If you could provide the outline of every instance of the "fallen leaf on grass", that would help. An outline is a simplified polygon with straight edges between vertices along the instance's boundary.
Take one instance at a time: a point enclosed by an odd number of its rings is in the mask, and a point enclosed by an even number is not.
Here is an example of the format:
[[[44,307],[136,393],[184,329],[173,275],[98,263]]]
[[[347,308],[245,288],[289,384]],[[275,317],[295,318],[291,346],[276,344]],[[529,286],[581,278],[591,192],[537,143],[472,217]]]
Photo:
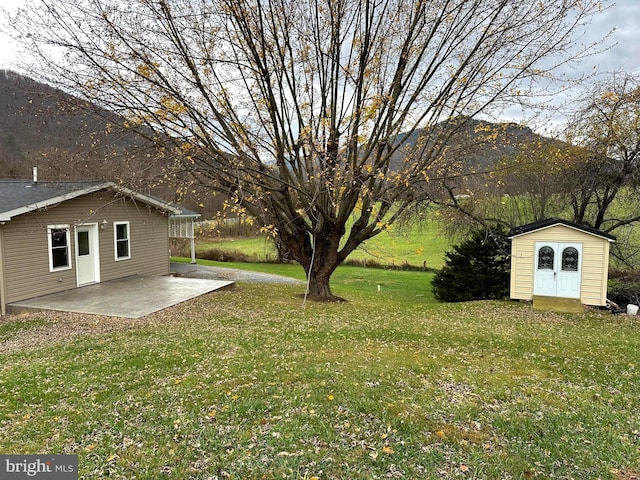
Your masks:
[[[624,469],[618,470],[616,469],[615,473],[613,472],[615,476],[616,480],[640,480],[640,471],[630,470]]]

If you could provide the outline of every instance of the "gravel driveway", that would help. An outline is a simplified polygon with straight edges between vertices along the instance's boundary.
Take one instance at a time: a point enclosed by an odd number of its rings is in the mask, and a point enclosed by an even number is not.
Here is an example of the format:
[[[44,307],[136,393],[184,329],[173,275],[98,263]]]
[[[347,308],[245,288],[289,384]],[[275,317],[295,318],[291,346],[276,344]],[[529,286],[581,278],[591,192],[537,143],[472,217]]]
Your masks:
[[[171,272],[177,276],[191,278],[198,278],[256,283],[293,284],[304,284],[303,281],[279,275],[248,271],[230,268],[210,266],[206,266],[184,263],[171,263],[170,268]]]

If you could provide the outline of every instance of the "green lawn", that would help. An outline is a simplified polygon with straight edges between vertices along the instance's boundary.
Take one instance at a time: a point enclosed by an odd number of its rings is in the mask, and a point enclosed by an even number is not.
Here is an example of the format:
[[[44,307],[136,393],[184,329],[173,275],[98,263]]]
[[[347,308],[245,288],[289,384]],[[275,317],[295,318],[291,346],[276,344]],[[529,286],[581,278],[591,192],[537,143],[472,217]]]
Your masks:
[[[369,479],[392,478],[450,479],[461,478],[494,479],[615,479],[640,466],[640,319],[591,311],[581,315],[533,313],[528,305],[506,302],[435,304],[427,288],[432,274],[368,270],[342,266],[334,276],[334,291],[350,301],[330,304],[303,303],[301,287],[243,283],[136,321],[57,314],[29,314],[2,320],[0,332],[0,451],[4,453],[79,453],[81,478],[194,479]],[[77,336],[69,333],[75,321],[86,326]],[[17,337],[52,340],[11,344]]]
[[[442,233],[436,221],[430,221],[422,225],[416,224],[410,227],[394,227],[388,232],[383,232],[363,244],[348,257],[348,261],[371,262],[389,266],[402,266],[406,264],[416,267],[441,268],[444,261],[444,254],[450,247],[450,242]],[[277,256],[273,242],[264,236],[245,238],[224,238],[217,240],[198,240],[196,250],[200,252],[213,248],[225,251],[235,251],[248,256],[258,262],[273,261]]]

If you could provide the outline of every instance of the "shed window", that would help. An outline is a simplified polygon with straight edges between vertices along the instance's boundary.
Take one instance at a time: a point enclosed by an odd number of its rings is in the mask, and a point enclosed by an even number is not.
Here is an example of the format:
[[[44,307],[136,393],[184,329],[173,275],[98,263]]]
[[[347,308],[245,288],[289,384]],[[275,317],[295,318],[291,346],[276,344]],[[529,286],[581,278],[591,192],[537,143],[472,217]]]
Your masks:
[[[561,269],[563,271],[578,271],[579,258],[579,254],[577,249],[573,247],[568,247],[563,250],[562,254]]]
[[[69,248],[70,243],[69,226],[67,225],[55,225],[48,227],[49,263],[50,271],[55,271],[69,269],[71,268],[71,258]]]
[[[131,258],[130,251],[130,233],[129,222],[114,222],[114,237],[115,260],[122,260]]]
[[[554,251],[552,247],[548,246],[543,246],[538,253],[538,270],[554,270]]]

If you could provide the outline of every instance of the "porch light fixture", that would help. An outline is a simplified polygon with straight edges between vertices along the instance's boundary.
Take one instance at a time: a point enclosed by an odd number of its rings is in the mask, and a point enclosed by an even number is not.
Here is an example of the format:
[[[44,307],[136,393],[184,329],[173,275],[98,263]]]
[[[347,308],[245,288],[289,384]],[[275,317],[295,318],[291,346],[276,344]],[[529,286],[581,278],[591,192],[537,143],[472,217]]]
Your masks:
[[[105,230],[108,223],[108,221],[107,220],[103,220],[100,224],[100,230]]]

